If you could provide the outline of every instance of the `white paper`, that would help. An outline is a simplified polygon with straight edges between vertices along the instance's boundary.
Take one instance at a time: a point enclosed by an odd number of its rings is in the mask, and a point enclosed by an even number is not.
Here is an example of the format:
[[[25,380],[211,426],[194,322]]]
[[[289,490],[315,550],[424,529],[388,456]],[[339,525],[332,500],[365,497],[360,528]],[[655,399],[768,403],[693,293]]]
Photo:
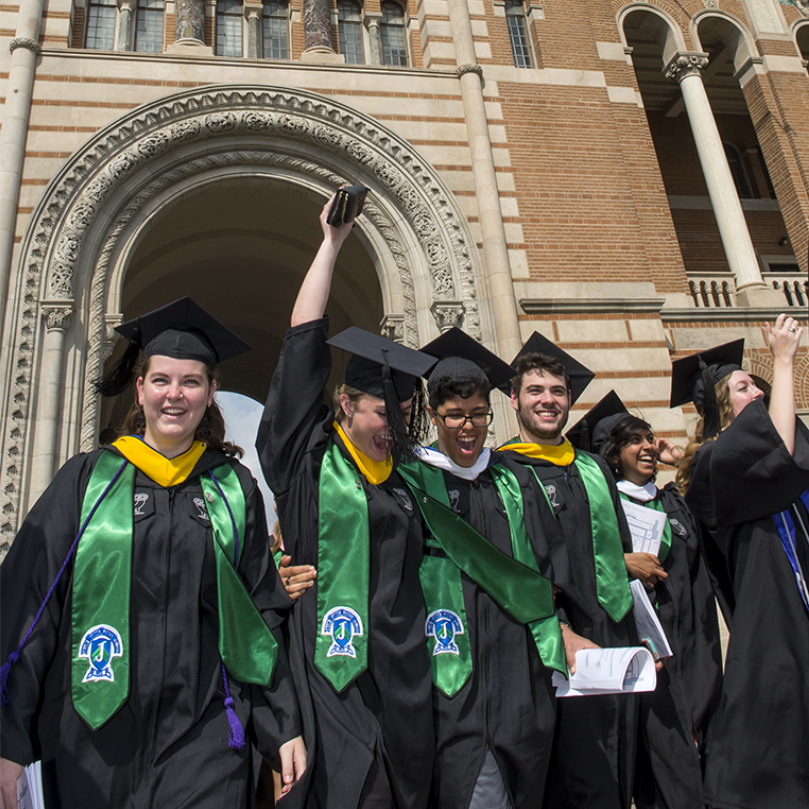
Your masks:
[[[17,782],[17,791],[18,809],[43,809],[45,808],[41,777],[41,762],[37,761],[32,764],[25,767]]]
[[[615,648],[587,649],[576,651],[576,672],[566,680],[558,671],[553,673],[552,681],[556,689],[556,698],[621,693],[630,693],[655,690],[656,684],[656,674],[651,653],[644,647],[619,647]]]
[[[639,637],[642,642],[647,643],[653,656],[656,661],[665,658],[673,656],[673,652],[667,639],[665,632],[649,599],[643,583],[636,579],[630,582],[630,586],[634,602],[634,614]]]
[[[632,537],[634,552],[648,553],[657,556],[659,551],[661,540],[668,516],[663,512],[627,501],[622,498],[621,503],[625,513]]]

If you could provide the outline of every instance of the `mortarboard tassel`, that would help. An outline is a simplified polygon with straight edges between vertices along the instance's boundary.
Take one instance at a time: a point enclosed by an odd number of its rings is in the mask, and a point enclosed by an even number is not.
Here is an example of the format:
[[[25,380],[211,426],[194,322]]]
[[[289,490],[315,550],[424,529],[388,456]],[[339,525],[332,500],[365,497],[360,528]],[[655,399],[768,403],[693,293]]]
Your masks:
[[[708,439],[716,437],[721,431],[721,422],[713,375],[708,367],[702,358],[700,358],[700,365],[702,372],[703,400],[702,405],[703,427],[703,438]]]

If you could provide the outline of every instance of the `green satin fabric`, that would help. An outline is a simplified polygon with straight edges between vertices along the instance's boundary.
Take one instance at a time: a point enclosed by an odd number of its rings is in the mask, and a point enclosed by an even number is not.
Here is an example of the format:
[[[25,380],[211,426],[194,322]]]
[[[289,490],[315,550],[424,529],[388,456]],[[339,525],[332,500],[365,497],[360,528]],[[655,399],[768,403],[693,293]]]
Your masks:
[[[318,631],[315,648],[315,666],[338,693],[367,669],[370,562],[369,555],[369,527],[368,504],[362,475],[346,458],[332,438],[325,452],[319,480],[317,613]],[[352,609],[359,621],[359,632],[345,624],[337,632],[350,634],[350,641],[345,647],[345,651],[335,652],[336,640],[327,630],[326,621],[329,611],[342,607]]]
[[[601,469],[595,460],[584,453],[577,451],[575,461],[576,466],[581,476],[588,498],[592,531],[598,602],[614,622],[622,620],[632,607],[633,602],[627,574],[619,526],[614,504]]]
[[[74,563],[71,626],[72,635],[71,690],[75,710],[94,731],[108,721],[128,699],[130,679],[130,636],[129,619],[132,551],[134,466],[128,464],[96,510],[78,544]],[[123,458],[111,452],[103,452],[92,473],[83,502],[81,521],[82,526],[123,462]],[[97,663],[94,678],[84,682],[86,676],[91,676],[91,661],[85,656],[80,656],[83,638],[99,627],[113,628],[120,638],[120,646],[109,640],[100,643],[91,650]]]
[[[229,674],[238,681],[266,686],[270,686],[277,656],[277,643],[270,628],[257,609],[237,572],[238,560],[234,564],[235,548],[234,526],[238,534],[240,559],[244,548],[246,515],[245,497],[236,472],[230,464],[223,464],[212,470],[230,507],[230,512],[212,479],[207,474],[200,478],[212,527],[216,563],[219,622],[219,651]]]

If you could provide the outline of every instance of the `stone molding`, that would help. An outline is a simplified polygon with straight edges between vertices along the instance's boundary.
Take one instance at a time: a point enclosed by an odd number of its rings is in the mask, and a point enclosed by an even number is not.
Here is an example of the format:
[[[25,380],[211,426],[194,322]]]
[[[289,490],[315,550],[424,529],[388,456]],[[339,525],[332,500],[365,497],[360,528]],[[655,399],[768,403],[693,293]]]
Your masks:
[[[483,76],[483,70],[480,64],[464,64],[457,67],[456,73],[459,78],[468,73],[476,73],[482,80]]]
[[[42,52],[42,47],[38,42],[30,38],[22,37],[14,37],[9,44],[9,52],[12,53],[19,48],[24,48],[30,50],[36,55],[40,55]]]
[[[400,243],[401,227],[409,229],[423,256],[418,265],[428,272],[434,305],[445,303],[457,308],[468,334],[481,340],[481,322],[473,262],[474,241],[461,211],[436,171],[405,140],[359,111],[305,90],[256,86],[193,89],[141,106],[98,133],[70,158],[52,182],[33,215],[21,251],[19,298],[21,302],[12,334],[12,380],[3,403],[7,413],[0,478],[0,540],[16,532],[32,390],[32,367],[36,353],[37,300],[68,307],[74,298],[77,272],[82,272],[82,285],[90,288],[79,449],[95,447],[97,395],[87,381],[99,375],[115,340],[110,329],[121,313],[106,312],[109,273],[120,237],[151,199],[190,176],[240,166],[281,167],[285,176],[307,178],[329,188],[348,181],[365,183],[375,192],[366,203],[364,213],[386,242],[398,274],[405,308],[399,333],[403,344],[417,346],[418,332],[412,249]],[[435,317],[440,329],[445,317],[443,311]],[[384,198],[386,205],[376,205],[372,196]]]
[[[62,303],[55,306],[51,305],[43,305],[42,310],[45,320],[47,331],[66,331],[69,326],[73,310],[72,307],[66,306]]]
[[[518,301],[525,314],[589,314],[632,313],[660,313],[665,304],[665,298],[577,298],[534,299],[523,298]]]
[[[680,52],[673,57],[663,71],[666,78],[677,80],[679,83],[689,76],[696,73],[701,76],[709,62],[709,54],[699,53]]]
[[[388,339],[394,342],[404,344],[404,324],[405,316],[402,314],[388,314],[380,321],[380,333]]]
[[[441,333],[443,333],[454,327],[461,328],[464,320],[464,305],[462,301],[435,301],[431,307],[431,311]]]

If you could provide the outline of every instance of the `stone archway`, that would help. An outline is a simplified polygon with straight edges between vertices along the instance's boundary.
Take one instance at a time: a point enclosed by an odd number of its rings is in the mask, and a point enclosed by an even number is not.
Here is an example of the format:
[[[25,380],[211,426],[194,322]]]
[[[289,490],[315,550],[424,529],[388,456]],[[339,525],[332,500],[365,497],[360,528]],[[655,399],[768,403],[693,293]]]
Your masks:
[[[477,339],[483,338],[476,282],[480,269],[467,223],[437,172],[402,138],[356,110],[309,92],[282,88],[227,86],[191,90],[141,106],[90,139],[53,180],[32,218],[16,277],[11,343],[4,370],[10,382],[3,403],[2,516],[0,530],[5,540],[14,534],[21,509],[48,483],[56,464],[77,450],[91,448],[96,441],[98,404],[89,380],[96,376],[113,345],[113,329],[120,319],[120,297],[127,247],[152,214],[177,188],[230,172],[255,171],[281,176],[323,197],[340,182],[362,182],[372,190],[363,217],[363,236],[380,275],[385,316],[383,331],[411,346],[435,330],[458,324]],[[59,408],[62,390],[66,402]]]

